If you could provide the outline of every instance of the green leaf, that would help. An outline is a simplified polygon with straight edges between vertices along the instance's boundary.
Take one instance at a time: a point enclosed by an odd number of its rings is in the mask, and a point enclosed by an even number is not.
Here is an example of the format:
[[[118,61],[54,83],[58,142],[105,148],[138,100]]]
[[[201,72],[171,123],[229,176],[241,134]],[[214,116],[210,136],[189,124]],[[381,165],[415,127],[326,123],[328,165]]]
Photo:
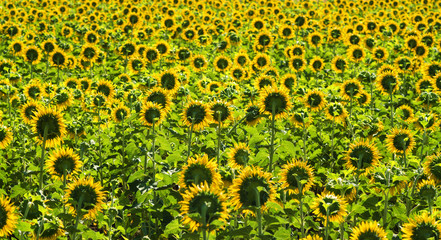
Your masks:
[[[179,234],[180,230],[180,228],[181,224],[180,224],[178,219],[176,219],[172,221],[165,227],[164,234],[168,235],[171,234]]]
[[[156,140],[159,144],[161,149],[167,151],[171,152],[172,151],[173,151],[170,144],[170,141],[165,138],[166,137],[160,136],[156,136]]]
[[[128,180],[128,183],[131,183],[135,181],[136,180],[140,179],[146,175],[144,174],[143,170],[139,170],[133,174],[131,174]]]
[[[291,234],[290,230],[287,229],[283,227],[281,227],[275,232],[274,237],[277,239],[289,239],[291,238]]]
[[[131,159],[135,156],[138,155],[139,151],[139,149],[135,143],[133,142],[131,142],[126,146],[125,151],[126,153],[129,158],[130,159]]]
[[[17,228],[21,231],[24,232],[30,232],[32,231],[31,224],[29,222],[23,221],[19,221]]]
[[[28,191],[22,188],[20,187],[22,186],[16,185],[11,189],[11,196],[9,197],[13,198],[18,197],[16,196],[22,195]]]

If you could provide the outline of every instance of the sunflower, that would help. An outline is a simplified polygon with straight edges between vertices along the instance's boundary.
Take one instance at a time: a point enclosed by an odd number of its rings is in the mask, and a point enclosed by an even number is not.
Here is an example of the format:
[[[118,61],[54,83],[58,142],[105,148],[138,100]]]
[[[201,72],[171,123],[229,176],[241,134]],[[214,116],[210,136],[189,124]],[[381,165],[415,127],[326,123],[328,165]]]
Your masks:
[[[405,47],[410,50],[416,49],[414,48],[418,45],[419,41],[417,37],[413,36],[410,36],[405,39]]]
[[[128,63],[128,67],[131,72],[135,74],[138,74],[143,71],[145,67],[145,63],[143,59],[138,57],[131,57]]]
[[[25,45],[24,45],[23,41],[19,40],[15,40],[11,42],[10,47],[14,55],[19,56],[21,55],[23,50],[25,49]]]
[[[58,145],[62,140],[62,138],[66,132],[65,128],[65,124],[62,115],[57,111],[51,108],[41,107],[35,114],[32,118],[33,131],[37,134],[37,141],[41,144],[43,144],[44,138],[46,134],[46,147],[54,147]]]
[[[158,80],[159,86],[171,94],[172,94],[176,93],[179,88],[180,85],[178,75],[176,71],[172,69],[168,69],[170,70],[163,71],[158,77]]]
[[[111,99],[114,97],[115,93],[114,87],[111,81],[101,79],[98,83],[97,82],[96,89],[97,93],[101,94],[107,98]]]
[[[423,92],[430,92],[435,89],[435,87],[433,83],[434,82],[433,79],[425,77],[422,77],[416,84],[416,91],[419,95],[420,94]]]
[[[25,124],[30,124],[32,123],[32,119],[41,107],[41,104],[35,101],[29,101],[29,102],[22,106],[21,109],[21,116]]]
[[[141,116],[140,121],[145,125],[149,126],[153,126],[154,122],[157,125],[161,124],[163,120],[164,121],[167,114],[166,110],[159,104],[155,102],[153,102],[147,101],[142,107],[141,112]]]
[[[246,70],[240,66],[235,66],[230,69],[230,74],[231,78],[233,78],[235,82],[240,82],[246,79],[246,78],[248,74]]]
[[[395,69],[400,73],[404,73],[410,70],[411,68],[412,63],[410,58],[405,56],[399,56],[401,57],[397,57],[394,62],[395,66]]]
[[[92,84],[91,80],[88,78],[83,78],[79,79],[79,84],[81,88],[82,91],[85,92],[89,91]]]
[[[43,95],[42,84],[38,81],[31,81],[30,83],[25,86],[23,91],[26,97],[31,99],[36,100]]]
[[[301,240],[323,240],[323,238],[318,235],[309,235],[304,238],[299,239]]]
[[[45,223],[38,238],[37,239],[38,232],[38,228],[36,228],[32,234],[32,240],[38,240],[36,239],[43,240],[57,240],[59,236],[60,237],[65,235],[65,232],[63,224],[60,220],[56,220],[56,222]]]
[[[400,83],[398,78],[398,74],[394,71],[386,71],[378,76],[377,79],[377,89],[385,95],[390,94],[394,92],[399,89],[398,88]]]
[[[207,184],[213,189],[221,187],[222,183],[221,175],[217,172],[218,166],[214,159],[209,160],[207,154],[202,156],[197,156],[194,158],[189,158],[187,164],[183,166],[180,175],[179,179],[179,183],[180,187],[186,189],[193,185],[200,185],[204,183]]]
[[[441,64],[440,62],[432,61],[430,63],[426,63],[423,68],[423,72],[426,77],[434,78],[435,76],[441,72]]]
[[[243,67],[247,66],[251,61],[250,60],[248,55],[245,50],[240,50],[239,53],[236,54],[234,58],[234,63]]]
[[[310,69],[314,72],[320,72],[324,67],[324,61],[321,57],[317,56],[314,56],[310,61],[310,65],[309,63]]]
[[[246,124],[250,126],[253,126],[257,124],[261,119],[261,112],[260,107],[251,103],[246,107],[245,120]]]
[[[231,203],[235,210],[243,209],[247,210],[251,210],[257,207],[266,210],[268,202],[274,202],[276,193],[275,189],[271,180],[272,174],[264,171],[258,167],[253,167],[247,166],[242,170],[240,174],[237,178],[233,180],[233,185],[230,187]]]
[[[5,126],[0,125],[0,149],[4,149],[12,142],[13,138],[13,134],[11,130]]]
[[[357,63],[362,61],[365,57],[366,54],[365,53],[362,47],[361,47],[357,45],[352,45],[347,51],[347,57],[352,60],[352,61]]]
[[[426,45],[419,43],[413,50],[416,57],[422,59],[426,58],[427,57],[429,53],[429,49]]]
[[[337,73],[342,73],[348,68],[348,64],[344,57],[340,56],[337,56],[332,59],[331,66],[332,70]]]
[[[419,113],[419,116],[415,118],[414,124],[415,124],[416,129],[417,129],[422,131],[427,130],[425,131],[434,130],[434,128],[439,127],[437,116],[430,112],[428,113]]]
[[[274,43],[274,39],[272,36],[271,32],[265,30],[263,31],[262,31],[256,36],[254,44],[256,45],[260,45],[261,46],[265,49],[267,49],[271,47]]]
[[[426,160],[423,165],[424,165],[424,173],[431,179],[432,179],[438,183],[441,182],[441,154],[437,153],[437,154],[432,155],[425,158]]]
[[[217,225],[209,225],[215,221],[219,221],[225,224],[228,218],[227,199],[221,191],[210,187],[207,183],[203,183],[197,186],[194,185],[188,188],[183,195],[183,201],[180,202],[181,208],[181,215],[183,215],[182,223],[185,225],[190,225],[190,231],[194,232],[201,228],[203,228],[214,231]]]
[[[407,123],[411,123],[415,121],[416,120],[415,118],[413,109],[410,106],[406,105],[401,105],[397,110],[397,116]]]
[[[190,59],[190,63],[192,67],[195,72],[200,72],[206,69],[208,65],[207,61],[205,57],[206,56],[200,55],[195,55]]]
[[[253,67],[259,70],[262,70],[267,67],[271,64],[271,60],[269,55],[262,53],[258,53],[253,59],[252,64],[253,62]]]
[[[382,47],[375,47],[373,50],[373,57],[376,61],[381,62],[383,62],[387,60],[389,56],[389,54],[386,48]]]
[[[86,219],[92,219],[96,218],[96,216],[103,208],[105,198],[104,193],[101,186],[99,182],[94,182],[93,178],[89,177],[87,178],[83,178],[77,179],[73,182],[68,185],[66,190],[65,201],[66,205],[69,209],[69,211],[75,214],[79,214],[78,210],[85,210],[86,212],[82,217]]]
[[[287,115],[287,111],[291,110],[292,104],[290,100],[289,96],[285,88],[281,88],[265,86],[260,92],[260,104],[259,102],[260,111],[272,115],[276,119],[284,119]]]
[[[345,156],[346,166],[348,169],[355,170],[359,170],[363,171],[363,175],[369,174],[379,163],[379,152],[377,148],[373,143],[369,143],[369,141],[361,140],[355,141],[357,142],[349,144],[349,149]]]
[[[286,24],[285,24],[280,27],[279,28],[278,33],[281,38],[286,39],[291,39],[295,36],[295,32],[291,26]]]
[[[82,59],[91,63],[95,62],[98,58],[99,54],[99,50],[98,49],[95,45],[91,44],[86,44],[82,46],[82,47],[80,55]]]
[[[289,74],[289,73],[282,76],[280,82],[281,87],[286,88],[289,92],[293,91],[297,81],[297,76],[294,74]]]
[[[165,56],[169,54],[170,50],[170,47],[167,41],[162,40],[160,41],[155,44],[155,48],[157,49],[161,56]]]
[[[427,179],[423,180],[419,183],[417,188],[419,192],[418,192],[420,196],[426,199],[434,200],[437,194],[437,186],[438,186],[435,181],[431,179],[427,180],[425,180]]]
[[[409,219],[409,222],[404,224],[401,230],[403,234],[402,237],[403,240],[426,239],[437,239],[441,234],[441,225],[434,216],[430,215],[426,212],[420,214],[413,217]]]
[[[52,66],[54,66],[62,68],[66,66],[67,64],[67,57],[65,53],[61,50],[57,48],[55,48],[51,53],[49,57],[50,62]]]
[[[353,99],[358,98],[360,93],[362,90],[362,86],[358,80],[356,79],[352,79],[346,81],[341,84],[341,92],[343,96],[343,98],[349,100]]]
[[[254,85],[255,89],[260,90],[261,90],[266,87],[274,87],[275,85],[275,81],[273,77],[264,75],[262,75],[258,77],[254,80]]]
[[[150,102],[159,104],[161,108],[165,110],[166,114],[167,113],[171,111],[170,107],[172,103],[170,99],[170,97],[164,89],[157,87],[155,87],[151,89],[144,95],[146,95],[145,102]]]
[[[378,223],[374,221],[375,222],[364,222],[360,223],[357,227],[354,228],[350,237],[350,240],[361,240],[368,239],[383,240],[387,240],[386,233],[379,225]]]
[[[223,124],[228,120],[232,120],[233,118],[231,106],[226,102],[224,101],[218,100],[214,102],[213,101],[210,105],[210,110],[211,108],[213,122],[218,124],[223,123]]]
[[[315,47],[319,47],[321,44],[323,37],[324,36],[320,33],[315,31],[313,32],[312,33],[308,35],[308,40],[309,44]]]
[[[346,110],[342,104],[338,102],[331,102],[333,103],[329,103],[325,108],[326,113],[326,117],[330,120],[334,121],[338,123],[343,123],[348,115]]]
[[[363,106],[366,105],[368,105],[371,101],[371,95],[366,92],[367,91],[361,90],[357,99],[358,103]]]
[[[323,92],[316,90],[309,90],[304,97],[304,104],[313,111],[318,111],[325,107],[327,102],[325,98],[325,96]]]
[[[192,54],[192,52],[187,48],[183,47],[181,48],[176,52],[178,59],[178,60],[183,61],[187,60],[187,59],[191,58]]]
[[[198,101],[191,101],[184,110],[182,114],[181,113],[183,120],[182,118],[184,125],[185,125],[189,127],[193,126],[193,129],[197,131],[202,129],[206,126],[213,121],[212,116],[212,112],[210,108],[210,107],[203,103]]]
[[[16,208],[11,204],[9,199],[6,197],[0,197],[0,215],[2,220],[0,223],[1,224],[0,229],[0,237],[7,237],[13,233],[14,232],[18,222],[18,216],[15,212]]]
[[[72,95],[69,91],[65,90],[62,90],[54,96],[52,101],[53,101],[59,111],[62,111],[68,107],[72,104]]]
[[[50,154],[48,159],[46,162],[46,167],[49,173],[54,180],[62,180],[65,173],[66,175],[66,179],[71,179],[74,175],[79,174],[82,163],[78,154],[74,153],[74,150],[70,148],[59,148],[54,151]]]
[[[302,184],[301,188],[303,193],[311,188],[314,183],[314,169],[305,162],[297,160],[292,160],[283,166],[282,169],[280,182],[283,184],[281,186],[283,189],[287,189],[290,194],[299,194],[299,184]],[[305,181],[304,184],[300,182]]]
[[[145,49],[144,54],[145,58],[148,63],[153,63],[157,62],[160,58],[161,57],[161,53],[159,52],[157,48],[153,48],[149,47]]]
[[[334,195],[333,193],[329,193],[325,191],[320,196],[316,198],[311,207],[314,214],[321,218],[327,219],[328,214],[330,222],[336,222],[340,223],[344,221],[345,216],[348,214],[346,210],[347,203],[342,199],[338,196]]]
[[[40,62],[42,55],[40,49],[34,46],[27,46],[23,51],[23,56],[24,60],[31,63],[32,64],[37,64]]]
[[[231,168],[238,170],[245,168],[250,160],[251,155],[251,151],[245,143],[239,143],[234,145],[234,146],[230,151],[228,155],[228,162]]]
[[[130,109],[127,107],[123,105],[116,106],[118,107],[113,108],[112,112],[112,116],[115,122],[119,123],[127,119],[130,115]]]
[[[307,66],[307,64],[305,60],[302,56],[293,56],[289,61],[289,67],[291,71],[296,72],[302,72]]]
[[[404,129],[392,129],[391,133],[388,135],[386,140],[387,144],[387,149],[393,153],[403,153],[405,152],[406,154],[412,151],[415,146],[415,141],[413,136],[410,130]]]

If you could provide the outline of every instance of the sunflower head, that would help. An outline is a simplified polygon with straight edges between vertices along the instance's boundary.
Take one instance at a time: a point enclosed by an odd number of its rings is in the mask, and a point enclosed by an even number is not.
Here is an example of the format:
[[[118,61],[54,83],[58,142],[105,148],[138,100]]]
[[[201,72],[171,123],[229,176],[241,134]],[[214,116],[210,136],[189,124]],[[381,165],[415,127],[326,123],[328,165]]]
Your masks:
[[[281,180],[280,180],[282,184],[282,188],[287,189],[289,193],[294,194],[299,194],[301,188],[303,193],[311,188],[314,183],[314,176],[313,171],[315,170],[306,163],[306,162],[298,160],[293,160],[282,167]]]
[[[187,163],[182,169],[180,175],[179,184],[182,188],[186,189],[192,185],[199,185],[203,183],[207,184],[212,188],[219,188],[222,183],[221,175],[217,171],[218,167],[216,163],[213,159],[209,160],[207,154],[202,156],[197,156],[194,158],[190,158]]]
[[[11,143],[13,139],[13,135],[11,130],[5,126],[0,125],[0,149],[4,149]]]
[[[344,98],[348,100],[352,99],[357,98],[362,90],[362,87],[360,83],[357,79],[351,79],[353,80],[348,80],[344,82],[341,86],[341,92]]]
[[[257,124],[261,119],[261,112],[260,107],[251,103],[247,106],[245,116],[245,120],[246,124],[252,126]]]
[[[163,122],[167,114],[164,108],[159,104],[154,102],[149,102],[148,100],[143,106],[141,112],[141,116],[140,121],[144,124],[148,126],[153,126],[153,124],[159,125]]]
[[[232,120],[233,116],[232,115],[232,110],[228,103],[227,102],[218,100],[218,101],[213,102],[210,104],[210,108],[212,113],[212,118],[214,122],[218,124],[223,123],[224,123],[228,120]]]
[[[57,111],[51,108],[42,107],[35,114],[32,119],[33,130],[37,135],[37,139],[40,144],[43,144],[44,140],[47,147],[54,147],[60,143],[65,133],[66,133],[64,120],[61,114]]]
[[[234,144],[234,148],[231,149],[228,155],[228,161],[231,168],[240,170],[241,169],[245,168],[250,160],[251,155],[251,151],[245,143]]]
[[[379,152],[373,143],[369,143],[368,141],[363,140],[359,140],[354,143],[350,144],[349,149],[345,157],[346,163],[347,168],[360,171],[365,175],[369,173],[379,164]]]
[[[211,225],[215,221],[220,221],[225,224],[228,217],[227,200],[223,193],[216,189],[211,188],[209,184],[205,183],[198,185],[194,185],[188,188],[183,195],[183,201],[180,202],[181,206],[181,215],[183,215],[182,223],[190,226],[190,231],[194,232],[202,228],[210,230],[215,230],[217,225]]]
[[[437,185],[435,181],[433,180],[422,180],[418,185],[418,187],[419,195],[424,198],[429,199],[435,199],[437,192]]]
[[[211,122],[213,121],[212,116],[213,115],[211,109],[205,104],[201,102],[195,101],[191,101],[184,110],[182,114],[184,124],[189,127],[193,126],[193,129],[197,131],[202,129],[206,126]]]
[[[78,155],[70,148],[60,148],[51,153],[46,164],[48,171],[55,180],[62,180],[66,173],[66,179],[70,179],[76,174],[80,171],[80,167],[82,166],[79,155]]]
[[[113,118],[115,122],[121,122],[128,118],[130,114],[130,109],[127,107],[123,105],[116,106],[118,107],[113,108],[112,113]]]
[[[325,107],[326,111],[326,117],[331,120],[336,122],[340,123],[344,122],[347,116],[348,115],[346,110],[342,104],[338,102],[332,102]]]
[[[316,198],[311,207],[313,209],[313,213],[319,217],[324,219],[326,221],[328,215],[329,217],[329,221],[333,222],[337,222],[339,223],[343,222],[345,217],[348,213],[347,214],[346,207],[347,203],[342,199],[338,196],[327,192],[323,192],[320,196]]]
[[[377,78],[377,89],[385,95],[393,93],[397,90],[398,90],[399,84],[400,83],[398,77],[397,73],[394,71],[387,71],[380,74]]]
[[[66,206],[69,206],[69,211],[75,215],[84,213],[83,218],[88,219],[94,219],[98,213],[103,209],[103,203],[105,199],[104,193],[101,186],[99,182],[95,182],[91,177],[78,179],[68,185],[66,191],[65,200]],[[79,212],[76,210],[81,210]]]
[[[437,239],[441,234],[441,225],[434,216],[430,215],[426,212],[416,215],[409,219],[409,222],[404,224],[402,228],[402,240],[427,239]]]
[[[438,154],[436,154],[426,157],[426,161],[424,163],[424,171],[427,176],[429,176],[429,178],[437,182],[437,183],[441,182],[441,156],[438,152]]]
[[[387,135],[386,144],[388,149],[392,152],[395,153],[402,153],[406,152],[407,155],[407,153],[412,151],[415,146],[415,141],[413,135],[410,131],[411,130],[403,129],[393,129],[389,135]]]
[[[180,85],[178,73],[174,70],[172,69],[164,71],[158,76],[158,80],[159,86],[171,94],[172,94],[176,93]]]
[[[19,216],[15,213],[16,208],[11,204],[9,199],[6,197],[1,196],[3,197],[0,197],[0,220],[1,218],[0,225],[0,237],[7,237],[11,235],[14,231],[17,226]]]
[[[276,119],[284,119],[287,115],[287,111],[291,110],[292,104],[290,100],[285,88],[268,87],[268,86],[262,89],[260,93],[260,104],[259,102],[260,111],[272,115]]]
[[[386,233],[379,225],[377,222],[373,221],[374,222],[363,222],[354,228],[350,237],[350,240],[375,239],[376,240],[387,240]]]
[[[265,210],[268,202],[275,200],[275,193],[276,193],[271,180],[272,175],[268,172],[264,172],[261,168],[257,167],[253,167],[247,166],[241,172],[238,178],[233,180],[233,184],[230,188],[230,193],[232,197],[231,201],[233,206],[235,210],[241,209],[245,209],[252,210],[260,207]]]
[[[326,105],[326,101],[323,91],[313,90],[312,91],[308,91],[304,97],[304,101],[305,105],[313,111],[318,111],[325,107]]]

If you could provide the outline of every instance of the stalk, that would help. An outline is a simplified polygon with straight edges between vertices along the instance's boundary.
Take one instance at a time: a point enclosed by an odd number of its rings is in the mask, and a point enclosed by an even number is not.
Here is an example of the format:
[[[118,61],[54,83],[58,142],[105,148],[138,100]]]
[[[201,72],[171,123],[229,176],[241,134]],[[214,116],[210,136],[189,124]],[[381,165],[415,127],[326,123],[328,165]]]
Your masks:
[[[192,118],[192,121],[191,126],[189,132],[188,146],[187,155],[187,159],[186,161],[187,163],[190,155],[191,149],[191,145],[192,135],[194,124],[194,118]]]
[[[43,188],[43,171],[45,151],[46,141],[47,140],[48,128],[47,123],[44,128],[43,141],[42,149],[41,151],[40,168],[40,173],[39,186],[39,190],[42,190]]]
[[[221,111],[218,111],[218,119],[217,136],[218,140],[217,155],[217,163],[219,167],[220,165],[220,156],[221,140]]]
[[[269,165],[269,172],[272,172],[272,167],[274,151],[274,146],[275,128],[275,106],[273,103],[272,107],[272,111],[271,128],[270,152]]]

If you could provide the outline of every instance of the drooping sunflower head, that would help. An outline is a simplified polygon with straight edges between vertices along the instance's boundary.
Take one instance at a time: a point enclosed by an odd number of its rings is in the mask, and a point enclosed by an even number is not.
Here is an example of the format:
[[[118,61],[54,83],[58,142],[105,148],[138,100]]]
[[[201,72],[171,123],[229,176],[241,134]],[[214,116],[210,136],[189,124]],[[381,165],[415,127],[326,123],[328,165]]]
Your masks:
[[[96,87],[96,91],[101,94],[107,98],[113,98],[115,94],[114,86],[113,86],[112,82],[111,82],[107,80],[101,80],[97,83]]]
[[[362,47],[361,47],[357,45],[353,45],[348,49],[347,56],[347,57],[353,61],[354,62],[360,62],[364,59],[366,54],[365,53]]]
[[[93,178],[89,177],[87,178],[83,178],[77,179],[73,182],[68,185],[66,190],[65,201],[66,205],[71,213],[75,214],[81,214],[77,211],[79,205],[81,209],[87,212],[81,217],[87,219],[94,219],[98,213],[102,210],[105,198],[104,193],[101,186],[99,182],[94,182]]]
[[[46,222],[40,230],[41,231],[39,236],[37,239],[38,232],[38,228],[34,229],[32,233],[32,240],[38,240],[36,239],[43,240],[56,240],[57,238],[65,235],[64,227],[62,221],[57,219],[50,222]]]
[[[335,57],[334,57],[331,63],[331,67],[334,72],[338,73],[342,73],[348,68],[348,64],[345,58],[341,56],[337,56]]]
[[[291,118],[291,122],[295,125],[294,126],[301,128],[306,127],[304,128],[308,127],[311,122],[311,118],[309,116],[308,112],[304,109],[299,109],[295,112],[294,112]]]
[[[71,179],[75,175],[79,173],[82,163],[78,154],[74,153],[74,150],[70,148],[59,148],[54,151],[50,154],[48,159],[46,162],[46,167],[53,179],[57,180],[61,180],[64,178],[64,174],[66,174],[66,179]]]
[[[309,90],[304,97],[304,104],[313,111],[318,111],[325,107],[327,101],[326,101],[324,93],[322,91],[314,90]]]
[[[24,60],[31,63],[32,64],[38,64],[40,61],[42,57],[42,55],[41,50],[34,46],[29,46],[25,48],[23,52],[23,56]]]
[[[227,206],[227,199],[220,190],[211,188],[209,184],[205,183],[201,183],[203,184],[190,186],[183,195],[183,201],[180,202],[181,206],[181,215],[183,215],[182,223],[185,225],[189,225],[192,232],[199,230],[199,228],[205,228],[210,231],[215,229],[217,225],[210,225],[215,221],[220,221],[226,224],[226,221],[229,216]]]
[[[251,152],[247,145],[244,143],[238,143],[240,144],[235,144],[228,154],[228,162],[231,168],[239,170],[245,168],[250,160],[251,156]]]
[[[380,227],[378,223],[374,221],[372,222],[366,222],[366,221],[361,223],[353,229],[352,233],[350,237],[350,240],[362,240],[366,239],[375,240],[387,240],[386,233],[383,228]]]
[[[4,149],[11,143],[13,139],[13,135],[11,130],[5,126],[1,125],[0,126],[0,149]]]
[[[245,121],[247,125],[253,126],[257,124],[261,119],[261,112],[260,107],[251,103],[247,106],[245,116]]]
[[[398,77],[397,73],[394,71],[387,71],[380,74],[377,78],[377,89],[385,95],[393,93],[398,89],[400,83]]]
[[[62,115],[57,111],[51,108],[41,107],[35,114],[32,119],[33,130],[37,135],[37,140],[41,145],[45,140],[46,147],[55,147],[61,142],[63,137],[66,132],[65,128],[66,128]]]
[[[314,183],[314,175],[313,173],[314,169],[305,162],[300,160],[294,160],[282,166],[282,170],[280,182],[282,183],[282,188],[287,189],[289,193],[294,194],[299,194],[301,187],[303,193],[311,188]]]
[[[331,102],[333,103],[329,103],[325,108],[326,113],[326,117],[331,120],[339,123],[343,123],[348,115],[346,110],[342,104],[338,102]]]
[[[247,166],[242,170],[240,174],[237,178],[233,180],[233,184],[230,188],[230,195],[232,196],[231,203],[235,210],[242,209],[253,209],[257,207],[261,207],[265,209],[268,202],[273,202],[275,199],[275,194],[276,194],[271,178],[272,177],[271,173],[265,172],[259,167],[253,167]]]
[[[285,87],[289,92],[293,91],[296,85],[297,80],[297,76],[294,74],[286,74],[282,76],[280,82],[282,87]]]
[[[403,234],[402,237],[403,240],[426,239],[437,239],[441,234],[441,224],[436,220],[434,216],[429,215],[426,211],[409,219],[409,222],[404,224],[401,230]]]
[[[182,114],[184,124],[189,127],[193,127],[193,129],[197,131],[202,129],[206,126],[213,121],[211,108],[205,104],[201,102],[197,101],[191,101],[184,110]]]
[[[441,155],[439,153],[426,157],[426,161],[424,163],[424,171],[427,176],[429,176],[429,178],[437,182],[437,183],[441,182]]]
[[[144,124],[148,126],[153,126],[153,124],[157,125],[161,124],[164,120],[167,114],[167,113],[163,107],[159,104],[155,102],[153,102],[147,101],[143,106],[141,112],[141,116],[140,121]]]
[[[346,207],[347,203],[342,199],[338,196],[327,192],[323,192],[320,196],[316,198],[311,207],[313,209],[313,213],[319,217],[324,219],[325,222],[329,215],[329,221],[333,222],[337,222],[339,223],[343,222],[345,217],[348,213],[347,214]]]
[[[207,154],[202,156],[197,156],[194,158],[190,158],[187,163],[182,169],[179,180],[179,185],[185,189],[193,185],[199,185],[203,183],[208,184],[212,188],[217,188],[221,187],[222,183],[221,175],[217,172],[217,168],[218,168],[217,164],[213,159],[209,160]]]
[[[164,71],[158,76],[158,82],[160,87],[172,94],[176,93],[180,85],[179,79],[178,75],[176,71],[172,69]]]
[[[16,208],[11,204],[9,199],[6,197],[1,196],[0,199],[0,237],[7,237],[11,235],[14,231],[17,226],[19,216],[15,213]]]
[[[422,180],[418,185],[418,192],[421,197],[427,199],[435,199],[435,198],[437,194],[437,185],[435,181],[431,179],[427,180]]]
[[[291,110],[292,104],[290,100],[289,96],[285,88],[269,87],[267,86],[262,89],[260,93],[260,99],[259,103],[260,111],[274,116],[275,119],[284,119],[287,115],[287,111]]]
[[[157,87],[150,89],[146,94],[145,102],[150,102],[159,104],[163,110],[164,109],[167,113],[168,112],[172,109],[170,109],[171,103],[170,97],[164,89]]]
[[[402,105],[397,109],[396,113],[397,112],[396,116],[397,116],[405,122],[407,123],[411,123],[411,122],[415,121],[414,111],[413,110],[410,106],[406,105]]]
[[[388,149],[392,152],[395,153],[402,153],[406,152],[406,154],[412,151],[415,146],[415,141],[413,135],[410,130],[406,129],[393,129],[389,135],[387,135],[386,144]]]
[[[359,140],[354,143],[350,144],[349,149],[345,157],[346,163],[346,167],[349,169],[361,171],[363,175],[369,174],[379,163],[379,152],[377,148],[373,143],[369,143],[369,141]]]

